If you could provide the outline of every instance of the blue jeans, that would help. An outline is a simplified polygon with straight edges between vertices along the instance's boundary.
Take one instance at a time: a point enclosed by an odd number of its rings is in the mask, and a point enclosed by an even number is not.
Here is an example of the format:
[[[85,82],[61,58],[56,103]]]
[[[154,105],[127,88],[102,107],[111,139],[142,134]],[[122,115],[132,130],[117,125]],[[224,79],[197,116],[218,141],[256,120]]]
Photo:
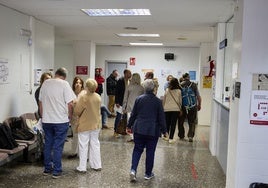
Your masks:
[[[102,126],[105,125],[107,125],[107,119],[108,115],[111,115],[111,113],[105,105],[102,105],[101,108],[101,112],[102,122]]]
[[[44,165],[45,169],[43,170],[46,172],[50,172],[53,168],[53,174],[56,175],[62,172],[62,164],[61,162],[64,144],[67,133],[69,122],[65,122],[67,123],[43,123],[43,129],[45,134],[44,155]]]
[[[146,148],[146,153],[145,170],[145,174],[147,175],[151,175],[154,163],[154,159],[156,147],[158,142],[158,137],[149,136],[140,134],[134,133],[134,144],[135,144],[132,155],[132,161],[131,170],[135,170],[136,173],[137,169],[141,155],[142,155],[144,148]]]
[[[122,115],[121,113],[116,112],[116,117],[114,123],[114,130],[116,133],[117,127],[121,119]]]

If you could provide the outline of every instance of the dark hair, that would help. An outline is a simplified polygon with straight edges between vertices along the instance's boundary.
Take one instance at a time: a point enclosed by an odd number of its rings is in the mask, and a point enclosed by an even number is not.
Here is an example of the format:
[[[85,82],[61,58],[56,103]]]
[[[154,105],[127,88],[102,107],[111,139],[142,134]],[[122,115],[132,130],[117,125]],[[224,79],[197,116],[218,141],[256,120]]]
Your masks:
[[[125,69],[123,73],[124,73],[124,75],[129,72],[132,72],[128,69]]]
[[[179,89],[179,83],[177,78],[172,78],[169,83],[169,87],[167,87],[171,90],[175,89]]]
[[[52,73],[48,72],[46,72],[42,74],[40,80],[40,86],[42,86],[43,82],[44,82],[46,77],[49,76],[52,78],[52,76],[53,78]]]
[[[153,79],[154,77],[154,73],[152,72],[147,72],[146,75],[147,77],[145,78],[149,79]]]
[[[75,90],[75,85],[78,80],[80,80],[82,85],[81,90],[85,89],[84,88],[84,81],[78,76],[76,76],[73,81],[72,88],[74,92]]]
[[[65,78],[67,77],[67,69],[63,67],[58,69],[57,70],[55,73],[55,75],[61,76]]]
[[[184,79],[189,77],[189,73],[184,73],[186,74],[182,74],[184,75],[182,76]]]

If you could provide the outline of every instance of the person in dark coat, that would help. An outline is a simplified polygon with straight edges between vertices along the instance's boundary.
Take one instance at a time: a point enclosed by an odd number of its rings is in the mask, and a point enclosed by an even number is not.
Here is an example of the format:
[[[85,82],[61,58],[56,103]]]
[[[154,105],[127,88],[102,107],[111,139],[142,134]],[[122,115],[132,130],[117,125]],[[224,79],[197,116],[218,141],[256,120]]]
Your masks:
[[[114,124],[114,136],[117,137],[119,136],[117,132],[116,134],[117,127],[122,116],[122,110],[124,95],[126,87],[129,83],[129,79],[131,78],[132,74],[130,70],[126,69],[124,71],[124,76],[119,79],[116,86],[115,99],[115,103],[117,110],[116,116]]]
[[[112,114],[113,116],[115,113],[114,109],[115,101],[115,95],[117,82],[118,72],[117,70],[113,70],[113,71],[110,75],[106,80],[106,90],[109,102],[108,103],[108,108],[109,110]]]
[[[134,147],[132,155],[132,161],[130,174],[130,178],[131,182],[136,182],[136,173],[140,158],[145,148],[146,148],[146,152],[145,171],[144,179],[148,180],[154,177],[153,169],[155,152],[159,137],[163,134],[167,137],[168,135],[167,131],[166,126],[165,116],[161,100],[155,96],[154,92],[155,86],[155,82],[151,79],[146,79],[143,83],[145,94],[141,95],[136,99],[127,127],[127,133],[133,132],[134,136]]]

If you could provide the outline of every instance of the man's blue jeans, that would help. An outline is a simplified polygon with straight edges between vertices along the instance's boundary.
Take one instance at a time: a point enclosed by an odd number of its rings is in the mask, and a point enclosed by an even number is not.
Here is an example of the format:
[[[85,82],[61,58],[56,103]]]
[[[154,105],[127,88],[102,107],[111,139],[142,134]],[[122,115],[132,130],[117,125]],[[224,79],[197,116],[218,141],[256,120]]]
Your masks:
[[[62,165],[61,160],[62,158],[63,148],[69,124],[69,122],[65,122],[67,123],[43,123],[43,129],[45,134],[44,155],[44,164],[45,168],[44,171],[47,172],[51,172],[53,168],[53,175],[57,175],[62,172]]]
[[[145,170],[145,174],[147,175],[151,175],[154,164],[154,160],[156,147],[158,142],[158,137],[149,136],[140,134],[134,133],[134,144],[135,144],[132,155],[132,161],[131,170],[135,170],[136,173],[137,169],[141,155],[142,155],[144,148],[146,148],[146,153]]]
[[[117,112],[116,113],[116,117],[114,123],[114,130],[116,133],[117,127],[121,119],[122,115],[121,113]]]
[[[102,126],[105,125],[107,125],[107,121],[108,115],[111,115],[111,113],[105,105],[102,105],[101,108],[102,124]]]

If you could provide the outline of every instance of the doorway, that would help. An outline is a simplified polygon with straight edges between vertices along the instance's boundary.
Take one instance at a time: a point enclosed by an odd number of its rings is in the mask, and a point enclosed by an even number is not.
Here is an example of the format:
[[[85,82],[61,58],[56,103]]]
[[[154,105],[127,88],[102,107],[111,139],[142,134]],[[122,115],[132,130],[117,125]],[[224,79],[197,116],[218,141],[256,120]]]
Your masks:
[[[105,78],[108,78],[112,72],[112,71],[116,69],[117,70],[119,74],[119,75],[118,79],[119,78],[123,76],[123,72],[127,67],[127,62],[125,61],[105,61]],[[106,83],[105,81],[104,88],[105,86],[104,99],[104,104],[107,105],[108,105],[108,99],[106,91]]]

